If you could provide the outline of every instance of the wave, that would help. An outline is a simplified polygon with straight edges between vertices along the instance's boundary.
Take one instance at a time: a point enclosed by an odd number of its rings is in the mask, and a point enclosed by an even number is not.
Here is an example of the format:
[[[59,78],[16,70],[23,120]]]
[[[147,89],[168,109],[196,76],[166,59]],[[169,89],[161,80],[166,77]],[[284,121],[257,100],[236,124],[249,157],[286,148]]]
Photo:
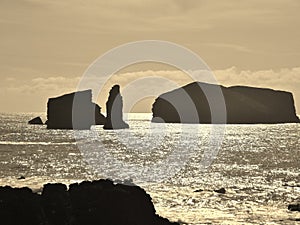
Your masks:
[[[14,141],[0,141],[0,145],[74,145],[77,143],[75,142],[21,142],[23,141],[18,142]]]

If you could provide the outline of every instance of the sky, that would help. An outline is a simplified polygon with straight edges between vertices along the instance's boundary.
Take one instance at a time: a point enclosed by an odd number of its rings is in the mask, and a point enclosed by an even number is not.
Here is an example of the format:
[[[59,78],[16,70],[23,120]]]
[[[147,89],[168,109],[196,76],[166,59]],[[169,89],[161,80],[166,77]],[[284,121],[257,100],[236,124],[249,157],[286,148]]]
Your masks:
[[[293,92],[298,113],[300,112],[300,60],[300,13],[300,0],[294,0],[167,0],[67,0],[0,0],[0,89],[0,112],[34,112],[46,111],[47,98],[76,90],[78,83],[88,66],[97,58],[111,49],[129,42],[144,40],[163,40],[173,42],[188,48],[200,56],[212,70],[220,84],[228,86],[233,85],[247,85],[271,88]],[[149,64],[140,66],[133,65],[118,72],[101,92],[102,96],[95,98],[103,108],[111,83],[116,82],[125,85],[142,76],[161,76],[167,79],[171,79],[181,85],[190,82],[183,73],[165,65],[154,65]],[[138,107],[137,111],[150,111],[153,96]],[[156,88],[148,84],[141,84],[141,89]],[[167,91],[169,86],[164,86],[159,91]]]

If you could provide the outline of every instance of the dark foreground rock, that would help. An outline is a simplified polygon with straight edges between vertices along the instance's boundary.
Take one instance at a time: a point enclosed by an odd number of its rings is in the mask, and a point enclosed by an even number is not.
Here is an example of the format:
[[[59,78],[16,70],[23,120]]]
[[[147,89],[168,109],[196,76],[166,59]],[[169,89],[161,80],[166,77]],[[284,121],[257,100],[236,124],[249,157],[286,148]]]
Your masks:
[[[0,214],[1,224],[10,225],[91,225],[174,225],[179,224],[170,222],[166,219],[162,218],[156,214],[151,198],[144,190],[136,186],[128,186],[121,184],[115,184],[111,181],[107,180],[101,180],[90,182],[83,182],[80,184],[71,184],[68,191],[66,185],[62,184],[46,184],[41,195],[34,193],[28,188],[22,188],[0,187]]]
[[[155,101],[152,108],[153,116],[152,122],[183,123],[219,123],[242,124],[265,123],[298,123],[299,119],[296,114],[295,109],[293,95],[288,92],[269,89],[241,86],[226,87],[217,85],[198,82],[194,82],[183,87],[160,95]],[[222,105],[218,98],[215,94],[220,90],[224,97],[226,108],[224,113]],[[212,119],[211,108],[214,108],[215,118]],[[206,96],[207,92],[212,97],[209,102]],[[223,120],[225,112],[227,115],[227,121]]]
[[[298,204],[291,204],[288,206],[288,210],[293,211],[299,211],[300,213],[300,203]]]
[[[114,85],[110,91],[108,101],[107,99],[106,106],[107,117],[103,128],[106,129],[122,129],[129,128],[129,125],[123,121],[123,102],[122,97],[120,93],[120,86],[118,85]]]
[[[101,108],[96,104],[92,102],[92,90],[86,90],[84,91],[80,91],[68,94],[54,98],[49,98],[47,106],[47,129],[90,129],[91,125],[104,125],[105,121],[105,117],[101,113]]]
[[[29,121],[28,120],[28,124],[35,125],[43,125],[43,122],[41,118],[40,117],[36,117],[34,118]]]

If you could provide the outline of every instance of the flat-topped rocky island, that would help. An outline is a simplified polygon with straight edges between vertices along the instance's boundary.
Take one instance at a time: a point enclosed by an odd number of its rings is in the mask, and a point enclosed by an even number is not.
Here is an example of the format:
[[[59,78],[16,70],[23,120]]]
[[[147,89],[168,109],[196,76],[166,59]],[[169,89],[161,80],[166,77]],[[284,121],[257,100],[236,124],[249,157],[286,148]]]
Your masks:
[[[194,82],[182,87],[160,95],[155,101],[152,108],[153,117],[152,122],[179,123],[217,123],[240,124],[252,124],[299,123],[299,118],[297,117],[292,93],[284,91],[279,91],[270,89],[242,86],[238,86],[226,87],[219,85],[198,82]],[[217,115],[213,119],[211,115]]]

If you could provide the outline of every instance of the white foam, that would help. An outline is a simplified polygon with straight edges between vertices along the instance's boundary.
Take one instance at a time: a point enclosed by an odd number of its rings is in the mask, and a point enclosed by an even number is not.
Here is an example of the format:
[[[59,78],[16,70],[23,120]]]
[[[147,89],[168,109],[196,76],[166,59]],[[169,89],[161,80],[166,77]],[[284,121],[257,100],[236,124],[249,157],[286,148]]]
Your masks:
[[[18,141],[20,142],[12,141],[0,141],[0,145],[74,145],[77,143],[75,142],[30,142]]]

